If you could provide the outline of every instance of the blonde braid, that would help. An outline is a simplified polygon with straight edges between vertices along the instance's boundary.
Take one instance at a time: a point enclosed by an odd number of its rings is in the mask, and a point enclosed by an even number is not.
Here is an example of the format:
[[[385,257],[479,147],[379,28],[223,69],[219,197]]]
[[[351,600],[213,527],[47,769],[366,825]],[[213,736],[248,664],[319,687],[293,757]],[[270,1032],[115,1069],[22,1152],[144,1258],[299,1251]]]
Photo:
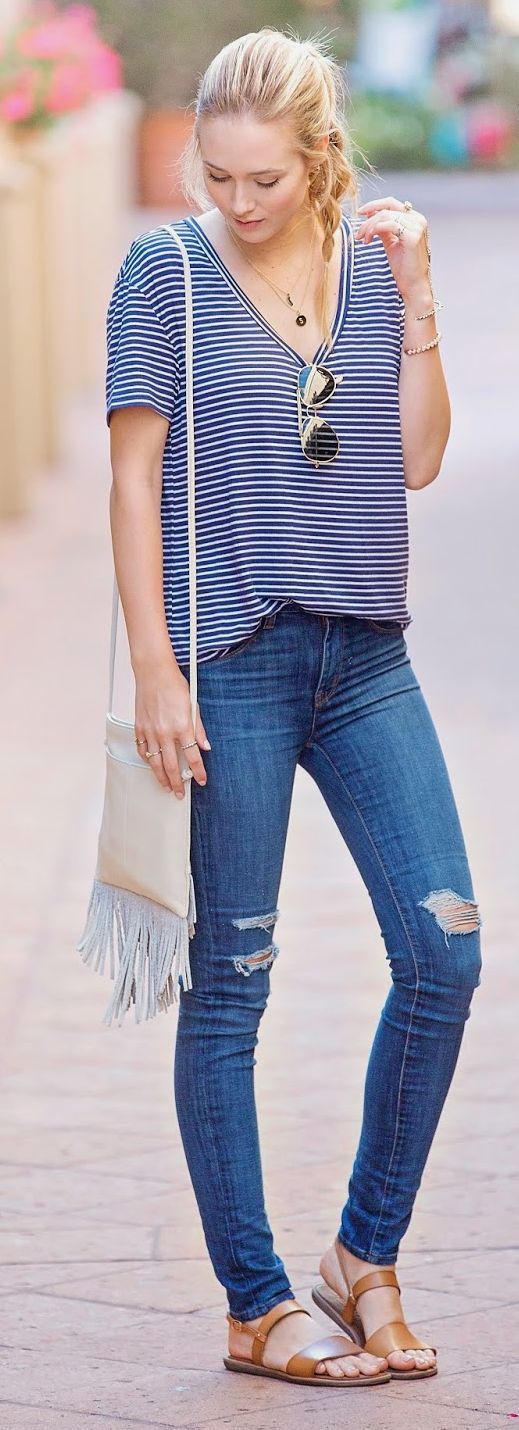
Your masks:
[[[327,314],[328,302],[329,266],[334,250],[334,235],[341,223],[342,213],[341,198],[346,195],[356,200],[358,193],[358,180],[347,151],[344,132],[339,128],[330,130],[328,149],[322,154],[317,168],[311,171],[309,179],[309,201],[317,216],[323,232],[322,249],[324,267],[320,306],[320,325],[327,344],[331,343],[332,337]]]

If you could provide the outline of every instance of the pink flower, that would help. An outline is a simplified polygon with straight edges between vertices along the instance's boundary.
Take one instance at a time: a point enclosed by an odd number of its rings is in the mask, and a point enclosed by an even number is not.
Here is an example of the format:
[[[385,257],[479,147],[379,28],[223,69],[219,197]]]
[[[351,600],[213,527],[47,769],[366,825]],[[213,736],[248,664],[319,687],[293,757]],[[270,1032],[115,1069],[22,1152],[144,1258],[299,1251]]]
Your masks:
[[[99,43],[92,52],[88,60],[88,69],[90,85],[93,92],[101,92],[114,90],[121,87],[121,63],[119,55],[106,45]]]
[[[10,83],[4,84],[0,102],[0,117],[10,124],[16,124],[32,117],[37,108],[37,77],[33,69],[27,68],[14,75]]]
[[[20,70],[13,78],[10,87],[6,86],[0,101],[0,116],[9,123],[16,123],[31,118],[36,108],[37,79],[32,69]]]
[[[34,27],[20,35],[18,43],[19,52],[25,57],[44,59],[53,59],[62,56],[69,49],[69,41],[65,26],[58,20]]]
[[[49,88],[46,95],[45,106],[50,113],[65,113],[80,108],[88,97],[88,92],[82,68],[74,63],[63,63],[57,67],[51,79]]]
[[[32,96],[27,92],[20,90],[13,90],[2,97],[0,101],[0,117],[8,123],[16,123],[30,118],[33,112],[34,105]]]
[[[93,6],[87,3],[75,3],[58,12],[53,0],[41,0],[31,11],[27,20],[16,28],[7,39],[8,64],[3,63],[3,77],[0,82],[1,115],[13,123],[31,118],[36,122],[44,122],[45,118],[75,110],[86,104],[93,94],[120,88],[122,81],[120,56],[102,40],[97,31],[98,16]]]

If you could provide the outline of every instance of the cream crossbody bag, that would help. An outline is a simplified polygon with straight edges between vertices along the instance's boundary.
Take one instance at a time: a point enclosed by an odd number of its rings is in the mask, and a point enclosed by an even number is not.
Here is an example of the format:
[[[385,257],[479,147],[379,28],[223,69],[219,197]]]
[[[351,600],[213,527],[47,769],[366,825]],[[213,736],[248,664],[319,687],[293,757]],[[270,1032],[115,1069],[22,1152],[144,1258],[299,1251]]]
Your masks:
[[[188,944],[195,931],[196,909],[190,857],[192,771],[185,760],[179,767],[186,787],[182,801],[160,785],[148,763],[137,753],[134,724],[114,717],[113,700],[119,593],[114,575],[105,748],[106,762],[104,802],[95,871],[84,930],[76,947],[84,962],[103,974],[108,956],[114,990],[102,1021],[110,1025],[116,1017],[120,1026],[132,1002],[135,1006],[135,1022],[151,1018],[177,1000],[180,978],[184,989],[192,988]],[[193,395],[193,320],[191,274],[187,249],[172,226],[164,224],[182,253],[185,287],[188,541],[189,565],[189,680],[192,721],[196,729],[197,699],[197,651],[194,412]]]

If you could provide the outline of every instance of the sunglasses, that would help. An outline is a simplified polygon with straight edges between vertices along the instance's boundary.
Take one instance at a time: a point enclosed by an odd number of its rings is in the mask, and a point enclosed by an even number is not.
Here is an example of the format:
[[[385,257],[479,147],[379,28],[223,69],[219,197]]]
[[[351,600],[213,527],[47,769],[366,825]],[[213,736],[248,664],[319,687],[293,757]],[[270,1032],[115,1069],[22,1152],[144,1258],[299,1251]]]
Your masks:
[[[318,415],[318,410],[334,393],[339,383],[343,381],[342,376],[335,376],[326,366],[310,364],[302,368],[298,375],[297,395],[299,432],[303,454],[315,467],[331,462],[339,453],[339,439],[334,430],[326,420]],[[309,409],[314,409],[308,416],[303,413],[303,406]]]

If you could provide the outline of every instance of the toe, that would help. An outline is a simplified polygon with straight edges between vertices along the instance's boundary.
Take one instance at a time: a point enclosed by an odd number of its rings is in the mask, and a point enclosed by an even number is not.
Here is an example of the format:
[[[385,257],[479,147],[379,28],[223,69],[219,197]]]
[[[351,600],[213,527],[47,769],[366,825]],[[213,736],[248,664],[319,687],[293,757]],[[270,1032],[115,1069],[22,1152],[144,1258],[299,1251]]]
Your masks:
[[[356,1358],[351,1358],[351,1357],[340,1362],[344,1374],[350,1378],[358,1379],[361,1373],[361,1371]]]
[[[374,1356],[368,1353],[363,1353],[357,1358],[360,1370],[364,1374],[376,1374],[381,1372],[387,1368],[387,1361],[383,1358]]]
[[[347,1357],[349,1358],[339,1358],[318,1363],[316,1369],[316,1373],[329,1375],[332,1378],[341,1378],[345,1376],[352,1378],[358,1378],[360,1371],[356,1363],[357,1358]]]
[[[322,1366],[323,1373],[328,1375],[332,1378],[340,1378],[343,1376],[344,1372],[345,1361],[341,1359],[335,1359],[322,1362],[319,1365],[319,1370]]]
[[[396,1351],[389,1354],[387,1360],[392,1369],[405,1371],[415,1368],[415,1353],[410,1350],[408,1351]]]
[[[359,1353],[359,1355],[319,1362],[316,1368],[316,1374],[327,1374],[334,1378],[345,1376],[358,1379],[362,1375],[372,1375],[380,1373],[387,1368],[387,1361],[383,1358],[376,1357],[367,1353]]]
[[[358,1378],[360,1374],[360,1368],[358,1362],[359,1358],[350,1356],[336,1362],[341,1370],[341,1374],[353,1378]]]
[[[416,1364],[422,1368],[426,1367],[430,1367],[435,1364],[436,1358],[434,1351],[430,1349],[425,1349],[421,1350],[416,1350],[414,1354],[415,1356]]]
[[[435,1353],[429,1349],[422,1350],[418,1348],[413,1350],[392,1352],[388,1357],[388,1361],[391,1368],[397,1370],[407,1371],[415,1369],[427,1369],[434,1365],[436,1361]]]

